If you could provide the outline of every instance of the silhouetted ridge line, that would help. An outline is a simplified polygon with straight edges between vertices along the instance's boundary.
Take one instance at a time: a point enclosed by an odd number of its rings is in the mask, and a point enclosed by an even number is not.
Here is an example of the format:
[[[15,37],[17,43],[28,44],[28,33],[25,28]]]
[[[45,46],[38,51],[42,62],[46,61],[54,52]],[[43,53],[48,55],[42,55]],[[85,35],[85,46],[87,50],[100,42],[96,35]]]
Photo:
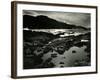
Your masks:
[[[69,24],[55,20],[43,15],[36,16],[24,15],[23,16],[23,28],[36,29],[78,29],[89,30],[86,28],[81,26],[77,26],[75,25]]]

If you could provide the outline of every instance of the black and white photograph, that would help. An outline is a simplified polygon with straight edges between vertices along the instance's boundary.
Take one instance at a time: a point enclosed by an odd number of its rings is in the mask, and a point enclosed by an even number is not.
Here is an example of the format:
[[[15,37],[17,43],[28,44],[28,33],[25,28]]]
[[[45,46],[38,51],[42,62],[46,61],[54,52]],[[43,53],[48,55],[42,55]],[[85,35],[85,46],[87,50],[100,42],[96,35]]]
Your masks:
[[[43,68],[51,68],[60,67],[58,68],[65,67],[72,67],[87,66],[91,66],[91,27],[90,23],[91,19],[91,14],[87,13],[83,13],[67,12],[61,12],[43,11],[25,10],[23,10],[23,48],[24,66],[23,64],[24,69],[28,69]]]
[[[25,2],[15,1],[13,2],[12,3],[12,28],[11,32],[12,36],[12,52],[11,61],[12,70],[11,70],[13,79],[14,78],[37,77],[56,76],[71,75],[86,74],[97,73],[97,8],[96,6],[82,5],[59,4],[45,3]]]

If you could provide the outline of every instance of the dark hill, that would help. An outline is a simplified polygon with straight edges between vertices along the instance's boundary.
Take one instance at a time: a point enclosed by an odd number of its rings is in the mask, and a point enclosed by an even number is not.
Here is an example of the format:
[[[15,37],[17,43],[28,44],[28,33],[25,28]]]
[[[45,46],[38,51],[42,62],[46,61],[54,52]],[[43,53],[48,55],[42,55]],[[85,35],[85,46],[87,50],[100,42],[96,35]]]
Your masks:
[[[23,26],[24,28],[35,29],[80,29],[87,30],[87,28],[80,26],[73,25],[64,23],[50,18],[46,16],[41,15],[37,16],[36,17],[27,15],[23,15]]]

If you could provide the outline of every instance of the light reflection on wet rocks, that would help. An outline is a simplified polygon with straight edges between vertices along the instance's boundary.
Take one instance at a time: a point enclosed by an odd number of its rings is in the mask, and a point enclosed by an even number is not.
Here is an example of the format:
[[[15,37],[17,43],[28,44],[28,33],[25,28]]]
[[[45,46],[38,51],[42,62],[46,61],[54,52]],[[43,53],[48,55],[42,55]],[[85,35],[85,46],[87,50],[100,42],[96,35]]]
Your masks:
[[[91,52],[90,46],[91,46],[90,44],[91,40],[87,38],[90,36],[87,34],[86,34],[79,36],[71,36],[59,38],[58,36],[49,34],[44,33],[40,33],[43,35],[39,35],[39,33],[37,32],[38,35],[37,36],[33,35],[35,36],[29,36],[27,40],[27,38],[23,39],[25,40],[23,46],[24,44],[24,69],[29,69],[33,68],[31,69],[38,68],[45,68],[62,67],[70,67],[85,66],[89,66],[91,65],[91,61],[90,57],[91,59],[90,50]],[[36,32],[31,32],[32,34],[36,34]],[[85,38],[89,40],[84,40]],[[26,30],[27,34],[29,33]],[[49,35],[49,37],[47,36]]]

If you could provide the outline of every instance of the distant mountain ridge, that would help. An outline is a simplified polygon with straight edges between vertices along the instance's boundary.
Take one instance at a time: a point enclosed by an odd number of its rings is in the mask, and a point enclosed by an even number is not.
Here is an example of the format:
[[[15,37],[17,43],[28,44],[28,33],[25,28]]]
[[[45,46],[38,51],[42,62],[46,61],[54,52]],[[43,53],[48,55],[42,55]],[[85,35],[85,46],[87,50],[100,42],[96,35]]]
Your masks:
[[[89,30],[86,28],[81,26],[77,26],[75,25],[69,24],[55,20],[46,16],[42,15],[36,16],[37,17],[28,15],[23,15],[23,28],[36,29],[78,29]]]

